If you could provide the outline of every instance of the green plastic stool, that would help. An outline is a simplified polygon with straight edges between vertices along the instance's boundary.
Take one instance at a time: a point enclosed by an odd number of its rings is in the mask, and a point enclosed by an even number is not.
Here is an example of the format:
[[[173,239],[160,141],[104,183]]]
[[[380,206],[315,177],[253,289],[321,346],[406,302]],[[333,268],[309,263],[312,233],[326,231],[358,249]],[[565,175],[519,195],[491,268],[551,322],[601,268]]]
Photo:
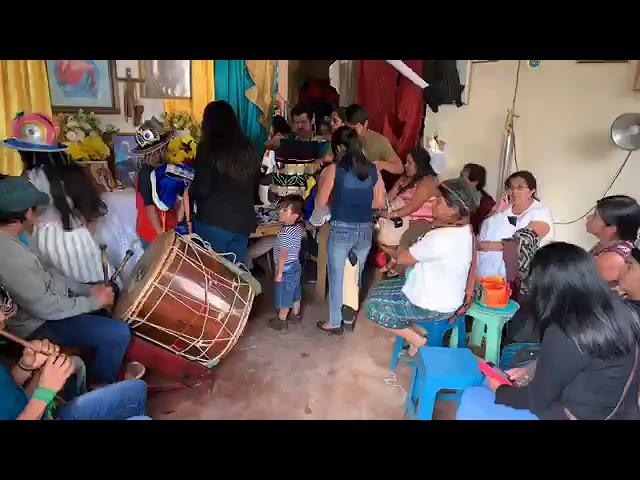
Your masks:
[[[475,300],[465,315],[471,316],[473,320],[471,336],[469,344],[475,346],[480,347],[483,339],[486,339],[485,344],[485,361],[498,364],[503,329],[505,324],[510,320],[519,308],[519,304],[511,299],[505,308],[493,308],[483,305]]]

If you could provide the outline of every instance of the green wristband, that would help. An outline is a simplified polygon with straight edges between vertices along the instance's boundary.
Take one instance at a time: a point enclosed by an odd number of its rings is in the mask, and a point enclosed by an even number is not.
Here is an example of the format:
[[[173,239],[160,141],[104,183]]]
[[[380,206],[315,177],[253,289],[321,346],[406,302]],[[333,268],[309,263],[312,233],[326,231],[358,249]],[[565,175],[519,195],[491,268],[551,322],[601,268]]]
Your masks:
[[[44,402],[48,405],[48,404],[52,403],[56,396],[55,392],[47,388],[41,387],[37,387],[33,394],[31,398],[40,400]]]

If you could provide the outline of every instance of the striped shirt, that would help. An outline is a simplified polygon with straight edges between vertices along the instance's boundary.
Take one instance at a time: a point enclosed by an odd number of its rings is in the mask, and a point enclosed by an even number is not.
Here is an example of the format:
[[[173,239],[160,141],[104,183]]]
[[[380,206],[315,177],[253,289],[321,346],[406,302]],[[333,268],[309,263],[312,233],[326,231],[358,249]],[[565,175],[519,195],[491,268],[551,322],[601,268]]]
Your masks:
[[[287,248],[287,257],[285,264],[293,263],[294,261],[298,261],[300,252],[302,239],[305,233],[305,230],[302,224],[298,223],[291,225],[286,225],[279,231],[274,248],[274,259],[277,266],[279,254],[281,248]]]

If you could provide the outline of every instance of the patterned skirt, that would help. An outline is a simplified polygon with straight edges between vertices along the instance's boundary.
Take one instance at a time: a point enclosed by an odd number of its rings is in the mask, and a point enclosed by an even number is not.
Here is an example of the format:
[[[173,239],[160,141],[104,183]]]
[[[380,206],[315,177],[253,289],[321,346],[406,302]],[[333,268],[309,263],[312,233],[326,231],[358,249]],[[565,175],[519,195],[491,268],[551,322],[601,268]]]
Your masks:
[[[433,311],[421,308],[411,303],[411,302],[402,291],[405,279],[403,278],[394,278],[382,282],[375,287],[369,294],[367,303],[366,312],[368,318],[381,326],[391,329],[403,329],[418,321],[433,321],[448,319],[452,314]]]

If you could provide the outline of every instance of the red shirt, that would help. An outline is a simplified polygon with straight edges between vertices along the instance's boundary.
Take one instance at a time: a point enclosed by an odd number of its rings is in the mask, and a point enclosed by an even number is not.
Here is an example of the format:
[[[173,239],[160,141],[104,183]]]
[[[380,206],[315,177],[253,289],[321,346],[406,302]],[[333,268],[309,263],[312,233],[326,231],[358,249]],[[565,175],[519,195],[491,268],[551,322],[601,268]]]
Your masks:
[[[482,222],[489,214],[492,210],[496,203],[492,197],[483,190],[481,190],[481,198],[479,206],[470,219],[475,235],[479,234]]]
[[[150,175],[153,170],[150,166],[144,165],[140,171],[136,183],[136,208],[137,212],[136,229],[137,234],[143,241],[151,243],[157,238],[157,233],[153,227],[146,211],[146,206],[154,206],[162,225],[164,225],[164,231],[174,230],[177,225],[177,217],[175,209],[172,208],[165,212],[162,211],[155,206],[152,195]]]

